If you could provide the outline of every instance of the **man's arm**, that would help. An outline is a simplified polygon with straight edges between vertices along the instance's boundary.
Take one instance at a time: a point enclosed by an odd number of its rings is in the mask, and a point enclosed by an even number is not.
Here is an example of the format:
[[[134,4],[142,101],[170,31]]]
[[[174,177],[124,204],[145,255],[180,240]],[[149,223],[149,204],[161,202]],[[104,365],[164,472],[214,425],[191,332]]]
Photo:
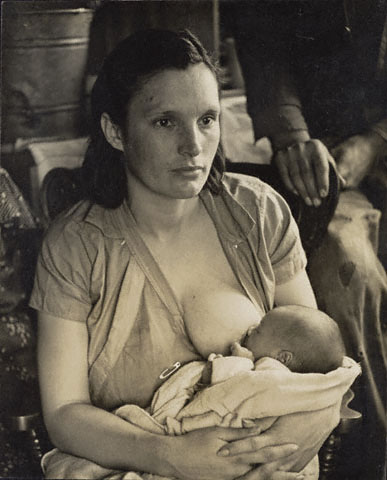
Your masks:
[[[323,143],[316,139],[311,140],[302,111],[302,106],[297,89],[297,81],[294,66],[294,54],[291,46],[295,36],[292,25],[286,25],[287,18],[286,12],[281,10],[290,6],[281,7],[278,3],[270,7],[266,3],[263,7],[251,6],[252,11],[246,11],[247,6],[239,7],[235,12],[235,41],[246,87],[247,105],[248,111],[253,123],[255,138],[269,137],[274,153],[273,157],[285,186],[294,193],[300,195],[308,205],[320,206],[322,199],[328,194],[329,184],[329,162],[334,162],[333,158]]]

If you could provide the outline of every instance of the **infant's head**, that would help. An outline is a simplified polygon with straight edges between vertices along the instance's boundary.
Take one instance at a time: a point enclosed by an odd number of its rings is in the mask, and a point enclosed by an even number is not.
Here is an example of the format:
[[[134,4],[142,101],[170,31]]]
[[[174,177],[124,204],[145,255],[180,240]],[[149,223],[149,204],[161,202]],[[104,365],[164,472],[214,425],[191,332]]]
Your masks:
[[[318,310],[302,306],[292,305],[278,307],[268,312],[262,319],[259,325],[249,329],[243,341],[242,345],[252,352],[255,360],[265,356],[274,358],[282,362],[292,371],[302,373],[326,373],[341,366],[345,350],[338,326],[329,316]]]

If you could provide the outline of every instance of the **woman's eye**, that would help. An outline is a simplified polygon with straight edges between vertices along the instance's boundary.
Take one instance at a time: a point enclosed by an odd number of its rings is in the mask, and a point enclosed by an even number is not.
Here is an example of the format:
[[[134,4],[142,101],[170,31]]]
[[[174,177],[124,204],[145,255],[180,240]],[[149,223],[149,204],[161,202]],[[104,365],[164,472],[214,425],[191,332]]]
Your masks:
[[[206,116],[201,119],[201,123],[206,127],[211,126],[216,120],[217,119],[213,116],[208,116],[210,115]]]
[[[162,119],[158,119],[155,123],[156,126],[163,127],[168,127],[172,126],[172,123],[170,119],[164,118]]]

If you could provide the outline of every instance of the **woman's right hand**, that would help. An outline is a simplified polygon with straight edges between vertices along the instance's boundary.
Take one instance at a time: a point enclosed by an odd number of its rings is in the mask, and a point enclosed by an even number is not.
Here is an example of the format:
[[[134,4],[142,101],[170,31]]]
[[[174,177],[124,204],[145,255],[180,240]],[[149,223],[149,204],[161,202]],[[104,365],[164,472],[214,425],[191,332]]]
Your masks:
[[[178,437],[173,437],[167,456],[174,477],[184,480],[232,480],[243,477],[256,466],[245,462],[246,453],[224,457],[217,454],[220,449],[229,443],[249,437],[260,435],[260,429],[254,428],[234,428],[212,427],[193,431]],[[293,444],[274,445],[265,445],[254,453],[254,461],[258,463],[265,463],[270,462],[266,473],[270,471],[270,475],[262,478],[277,480],[293,480],[298,478],[295,472],[278,472],[279,477],[271,476],[275,469],[273,461],[284,459],[295,452],[298,447]]]
[[[332,406],[311,412],[299,412],[281,416],[265,431],[261,435],[257,435],[231,442],[217,454],[227,451],[223,453],[229,457],[236,456],[244,463],[257,464],[264,463],[241,477],[240,480],[279,480],[286,477],[271,475],[275,470],[288,471],[300,471],[313,459],[332,430],[336,427],[340,420],[340,411],[341,401]],[[300,447],[288,456],[270,458],[264,462],[258,457],[267,445],[283,445],[292,442]],[[291,478],[301,478],[296,476]]]

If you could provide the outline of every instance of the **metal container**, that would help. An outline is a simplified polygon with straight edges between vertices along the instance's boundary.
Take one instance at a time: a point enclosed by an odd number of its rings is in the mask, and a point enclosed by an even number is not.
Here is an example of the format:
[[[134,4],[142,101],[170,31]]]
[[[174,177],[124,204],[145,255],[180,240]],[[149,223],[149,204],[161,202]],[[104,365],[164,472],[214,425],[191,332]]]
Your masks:
[[[2,143],[12,143],[18,138],[57,136],[65,138],[79,135],[82,117],[83,87],[88,51],[90,25],[94,11],[87,8],[73,8],[73,4],[80,6],[80,2],[41,2],[31,1],[25,2],[5,1],[2,8],[3,25],[2,34]]]

